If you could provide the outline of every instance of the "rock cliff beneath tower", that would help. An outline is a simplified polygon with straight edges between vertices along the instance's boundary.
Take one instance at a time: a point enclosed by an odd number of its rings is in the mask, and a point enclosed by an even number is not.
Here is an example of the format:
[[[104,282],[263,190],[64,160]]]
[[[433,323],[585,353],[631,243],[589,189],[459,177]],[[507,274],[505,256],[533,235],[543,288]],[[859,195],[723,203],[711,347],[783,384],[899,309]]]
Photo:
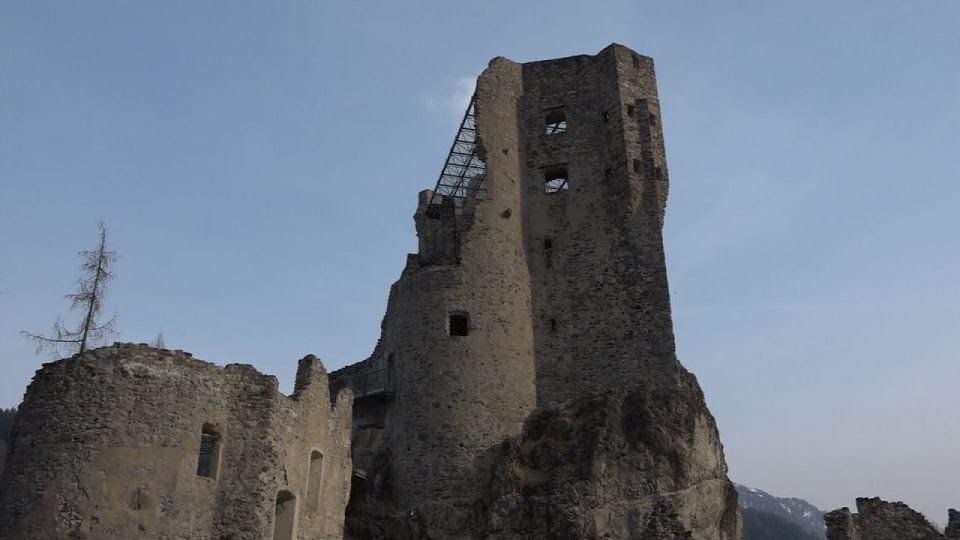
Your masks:
[[[564,405],[537,409],[525,423],[523,436],[502,444],[499,463],[490,485],[485,534],[491,538],[582,538],[731,539],[741,537],[735,489],[727,477],[718,434],[695,377],[678,365],[674,374],[622,391],[609,390],[580,398]]]

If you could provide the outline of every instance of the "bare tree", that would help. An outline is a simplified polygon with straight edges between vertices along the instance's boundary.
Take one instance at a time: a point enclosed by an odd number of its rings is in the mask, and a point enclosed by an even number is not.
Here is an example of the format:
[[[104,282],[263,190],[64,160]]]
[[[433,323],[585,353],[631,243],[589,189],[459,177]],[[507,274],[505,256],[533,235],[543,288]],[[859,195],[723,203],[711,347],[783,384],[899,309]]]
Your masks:
[[[65,296],[71,303],[71,309],[82,313],[83,317],[79,327],[75,330],[68,330],[58,316],[50,336],[37,335],[24,331],[20,333],[36,344],[38,353],[47,350],[66,355],[85,352],[89,346],[103,341],[107,336],[115,334],[114,325],[115,317],[102,324],[97,322],[102,309],[106,286],[113,277],[109,267],[117,260],[116,253],[107,248],[107,231],[102,220],[98,222],[99,242],[94,250],[78,252],[83,259],[81,276],[77,280],[78,291]]]
[[[163,334],[159,332],[150,345],[154,348],[161,349],[166,348]]]

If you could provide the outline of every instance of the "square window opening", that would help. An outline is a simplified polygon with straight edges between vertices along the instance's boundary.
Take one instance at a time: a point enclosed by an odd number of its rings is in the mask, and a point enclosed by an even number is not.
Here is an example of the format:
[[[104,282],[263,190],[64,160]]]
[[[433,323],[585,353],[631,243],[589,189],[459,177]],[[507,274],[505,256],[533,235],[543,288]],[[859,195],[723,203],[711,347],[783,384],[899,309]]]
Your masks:
[[[555,109],[547,112],[545,120],[546,128],[545,130],[547,135],[563,133],[567,130],[567,124],[564,109]]]
[[[568,187],[568,173],[566,165],[559,165],[546,168],[544,172],[545,190],[546,193],[557,193],[567,191]]]
[[[463,312],[450,313],[448,330],[450,336],[465,336],[469,335],[469,317],[467,313]]]

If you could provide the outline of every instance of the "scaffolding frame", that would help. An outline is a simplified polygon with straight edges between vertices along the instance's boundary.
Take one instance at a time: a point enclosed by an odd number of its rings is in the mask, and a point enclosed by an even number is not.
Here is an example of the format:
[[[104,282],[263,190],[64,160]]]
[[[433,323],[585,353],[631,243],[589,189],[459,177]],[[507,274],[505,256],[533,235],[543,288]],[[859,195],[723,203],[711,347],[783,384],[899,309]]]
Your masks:
[[[435,203],[436,197],[449,197],[455,200],[459,209],[463,200],[472,198],[479,199],[486,199],[486,169],[485,164],[477,154],[477,136],[475,116],[476,93],[471,99],[459,127],[458,131],[445,162],[430,200],[428,204],[428,208]]]

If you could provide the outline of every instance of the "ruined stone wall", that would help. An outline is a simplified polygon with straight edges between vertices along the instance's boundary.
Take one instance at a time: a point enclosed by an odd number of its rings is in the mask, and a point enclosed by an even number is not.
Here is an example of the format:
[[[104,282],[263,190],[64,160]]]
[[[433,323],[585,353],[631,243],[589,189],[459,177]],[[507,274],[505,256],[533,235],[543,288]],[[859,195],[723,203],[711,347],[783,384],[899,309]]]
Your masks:
[[[117,344],[42,366],[28,388],[14,427],[7,466],[0,483],[0,537],[5,538],[259,538],[272,538],[278,492],[289,491],[294,497],[295,517],[291,539],[330,539],[342,537],[343,510],[349,495],[349,437],[352,393],[342,393],[331,408],[326,374],[319,360],[309,355],[300,362],[294,396],[288,397],[278,393],[276,378],[259,373],[251,366],[232,364],[223,368],[194,359],[187,353],[127,344]],[[217,437],[209,477],[197,475],[202,431],[206,429]],[[321,467],[316,486],[308,493],[309,467]],[[323,456],[322,460],[310,462],[314,451]]]
[[[852,513],[845,507],[825,514],[828,540],[935,540],[960,538],[960,515],[954,510],[949,510],[949,521],[945,535],[935,528],[923,515],[901,502],[889,502],[876,498],[856,498],[857,513]]]

